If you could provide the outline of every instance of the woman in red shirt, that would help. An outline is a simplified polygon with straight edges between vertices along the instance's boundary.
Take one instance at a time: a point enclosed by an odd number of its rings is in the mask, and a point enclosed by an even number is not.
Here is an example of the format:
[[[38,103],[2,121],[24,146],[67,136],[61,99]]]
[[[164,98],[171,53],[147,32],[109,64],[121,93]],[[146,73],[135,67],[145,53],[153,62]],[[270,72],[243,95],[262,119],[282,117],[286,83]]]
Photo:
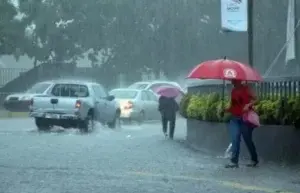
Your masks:
[[[252,163],[247,165],[247,166],[251,167],[255,167],[258,163],[258,159],[256,149],[252,139],[252,133],[254,128],[251,127],[244,122],[242,118],[243,114],[249,110],[251,110],[256,100],[255,96],[249,87],[238,80],[231,80],[234,87],[231,92],[231,104],[227,111],[231,113],[232,117],[229,123],[229,129],[231,137],[232,147],[232,153],[231,162],[224,167],[229,168],[234,168],[238,167],[239,156],[240,152],[240,148],[241,136],[242,136],[248,149],[251,156]]]

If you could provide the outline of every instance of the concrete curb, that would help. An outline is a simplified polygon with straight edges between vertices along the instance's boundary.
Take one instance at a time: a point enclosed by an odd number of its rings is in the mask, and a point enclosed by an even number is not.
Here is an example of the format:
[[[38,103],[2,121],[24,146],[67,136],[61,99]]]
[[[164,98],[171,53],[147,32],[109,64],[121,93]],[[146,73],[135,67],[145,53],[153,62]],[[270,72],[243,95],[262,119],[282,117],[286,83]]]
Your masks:
[[[268,162],[272,162],[286,164],[298,164],[300,159],[300,154],[298,150],[300,145],[299,136],[300,138],[300,132],[295,130],[293,127],[286,126],[270,125],[266,125],[256,129],[253,134],[253,138],[257,148],[260,159]],[[209,150],[215,154],[224,155],[225,152],[230,142],[229,139],[227,125],[223,123],[213,123],[187,119],[187,140],[190,144],[198,149],[205,149]],[[247,148],[246,148],[244,143],[241,143],[241,158],[249,157]]]

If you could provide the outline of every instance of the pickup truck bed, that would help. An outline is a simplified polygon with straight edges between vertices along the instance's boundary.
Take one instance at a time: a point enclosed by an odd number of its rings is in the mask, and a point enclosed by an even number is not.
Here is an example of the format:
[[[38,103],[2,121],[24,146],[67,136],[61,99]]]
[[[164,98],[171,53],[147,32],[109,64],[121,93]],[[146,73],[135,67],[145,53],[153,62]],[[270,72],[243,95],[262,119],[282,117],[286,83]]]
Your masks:
[[[40,130],[45,130],[49,128],[54,125],[61,126],[65,128],[72,127],[80,127],[81,124],[84,128],[86,127],[85,122],[87,119],[88,114],[86,111],[87,108],[79,108],[84,104],[84,100],[80,98],[60,97],[46,95],[42,96],[34,97],[31,105],[29,115],[36,119],[36,124]],[[79,105],[81,106],[76,106],[76,104]]]
[[[33,102],[31,106],[31,112],[42,113],[62,114],[75,114],[77,111],[78,113],[78,108],[75,107],[76,103],[77,100],[81,100],[77,98],[74,98],[58,97],[48,96],[37,96],[39,97],[34,97]]]

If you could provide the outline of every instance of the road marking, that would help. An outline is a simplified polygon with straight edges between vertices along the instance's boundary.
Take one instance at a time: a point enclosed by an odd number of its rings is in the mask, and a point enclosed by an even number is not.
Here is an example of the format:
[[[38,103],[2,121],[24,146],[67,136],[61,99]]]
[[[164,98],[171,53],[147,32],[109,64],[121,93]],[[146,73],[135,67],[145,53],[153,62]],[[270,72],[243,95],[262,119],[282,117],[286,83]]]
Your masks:
[[[296,193],[282,190],[278,190],[264,187],[260,187],[242,184],[241,183],[226,181],[220,180],[210,179],[206,177],[196,177],[192,176],[176,175],[158,174],[145,172],[129,172],[129,174],[138,176],[151,177],[158,177],[156,178],[163,177],[173,179],[181,180],[194,181],[200,181],[205,182],[216,183],[222,186],[226,186],[232,188],[240,190],[253,191],[258,191],[268,193]]]

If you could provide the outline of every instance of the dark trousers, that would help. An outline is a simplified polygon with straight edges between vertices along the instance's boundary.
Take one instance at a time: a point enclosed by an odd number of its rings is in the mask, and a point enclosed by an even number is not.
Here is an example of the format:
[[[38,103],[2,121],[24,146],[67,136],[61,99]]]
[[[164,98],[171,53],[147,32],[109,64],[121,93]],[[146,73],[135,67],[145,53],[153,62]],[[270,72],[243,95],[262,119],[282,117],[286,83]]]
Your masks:
[[[161,113],[162,119],[162,128],[164,133],[167,133],[168,125],[169,123],[169,137],[172,138],[173,138],[175,129],[176,117],[176,111],[175,113],[171,112],[163,112]]]
[[[234,163],[238,163],[239,159],[240,149],[241,136],[242,136],[249,151],[251,157],[251,161],[258,162],[258,158],[255,145],[254,144],[252,138],[253,128],[248,126],[240,117],[234,117],[230,120],[229,125],[229,129],[231,137],[232,145],[232,156],[231,161]]]

